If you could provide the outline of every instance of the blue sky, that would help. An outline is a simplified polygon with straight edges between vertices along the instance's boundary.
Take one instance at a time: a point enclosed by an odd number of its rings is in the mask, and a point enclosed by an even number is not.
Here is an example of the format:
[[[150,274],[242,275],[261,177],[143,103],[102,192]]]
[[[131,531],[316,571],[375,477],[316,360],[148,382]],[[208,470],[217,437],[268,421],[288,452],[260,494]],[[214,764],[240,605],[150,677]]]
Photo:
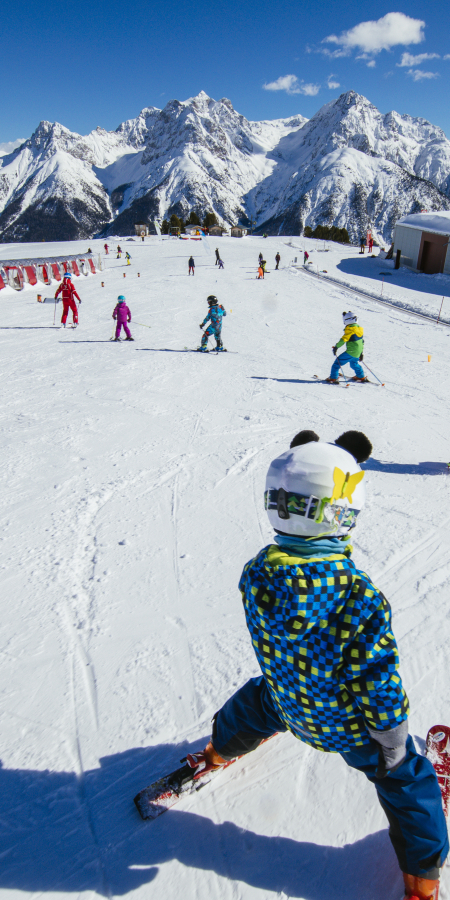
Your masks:
[[[2,52],[0,56],[1,98],[0,143],[30,136],[40,120],[58,121],[75,132],[87,133],[98,125],[111,130],[146,106],[162,107],[172,98],[184,100],[203,89],[214,98],[228,97],[238,111],[250,119],[276,118],[301,113],[309,118],[325,103],[351,88],[369,98],[383,113],[391,110],[423,117],[442,127],[450,139],[449,81],[450,77],[450,30],[448,24],[448,1],[360,4],[336,0],[274,1],[186,0],[133,0],[133,4],[101,0],[16,0],[2,8]]]

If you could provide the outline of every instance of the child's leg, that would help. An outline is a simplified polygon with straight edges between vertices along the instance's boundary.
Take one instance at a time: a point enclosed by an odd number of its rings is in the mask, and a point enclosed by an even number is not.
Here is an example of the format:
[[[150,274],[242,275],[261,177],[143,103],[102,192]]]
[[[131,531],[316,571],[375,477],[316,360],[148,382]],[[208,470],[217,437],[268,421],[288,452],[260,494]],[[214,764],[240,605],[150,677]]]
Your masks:
[[[348,355],[348,362],[358,378],[364,378],[365,376],[364,371],[357,358]]]
[[[251,679],[234,694],[214,716],[212,742],[214,749],[222,759],[229,760],[255,750],[263,740],[279,732],[285,732],[287,728],[279,717],[272,700],[264,678],[260,677]]]
[[[123,327],[126,334],[127,338],[131,338],[131,333],[129,328],[127,324],[125,323],[123,323]]]
[[[213,333],[211,328],[209,326],[203,333],[202,339],[201,342],[201,348],[206,347],[206,346],[208,342],[208,337]]]
[[[446,823],[442,807],[441,793],[434,770],[429,760],[416,752],[412,738],[408,737],[406,745],[406,757],[398,768],[383,778],[376,778],[379,761],[379,751],[376,743],[340,754],[347,764],[363,772],[375,786],[379,801],[389,821],[389,835],[401,869],[405,873],[430,879],[437,879],[449,849]]]
[[[73,323],[76,324],[78,323],[78,312],[76,304],[74,299],[72,297],[69,302],[70,308],[72,312],[73,319]]]
[[[117,322],[115,338],[118,339],[120,336],[122,325],[123,324],[118,321]]]

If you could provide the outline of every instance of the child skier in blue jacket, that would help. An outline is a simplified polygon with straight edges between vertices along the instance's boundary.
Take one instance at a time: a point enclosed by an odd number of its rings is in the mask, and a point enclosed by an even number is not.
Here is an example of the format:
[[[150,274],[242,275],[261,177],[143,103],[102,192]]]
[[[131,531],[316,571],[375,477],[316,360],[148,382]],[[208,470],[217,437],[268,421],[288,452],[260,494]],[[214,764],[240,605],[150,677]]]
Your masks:
[[[239,583],[248,628],[262,675],[246,682],[214,716],[212,738],[204,751],[187,756],[188,764],[198,771],[211,769],[257,748],[261,741],[279,732],[289,731],[304,743],[326,752],[338,752],[348,765],[363,772],[374,785],[390,825],[390,836],[405,882],[405,897],[432,900],[437,899],[439,872],[449,848],[440,790],[431,761],[417,753],[408,731],[409,704],[398,671],[399,662],[389,603],[364,572],[357,569],[351,558],[350,535],[364,501],[363,473],[358,464],[369,457],[373,446],[361,432],[346,432],[333,444],[319,443],[315,432],[301,432],[292,442],[291,449],[272,461],[266,478],[265,507],[275,532],[275,540],[245,566]]]
[[[226,316],[226,312],[223,306],[219,305],[217,297],[213,295],[209,295],[207,299],[209,306],[209,312],[199,327],[203,329],[206,324],[210,321],[210,324],[203,333],[201,345],[198,349],[203,352],[208,352],[207,347],[208,337],[214,335],[216,340],[216,350],[221,351],[223,348],[221,337],[222,319]]]

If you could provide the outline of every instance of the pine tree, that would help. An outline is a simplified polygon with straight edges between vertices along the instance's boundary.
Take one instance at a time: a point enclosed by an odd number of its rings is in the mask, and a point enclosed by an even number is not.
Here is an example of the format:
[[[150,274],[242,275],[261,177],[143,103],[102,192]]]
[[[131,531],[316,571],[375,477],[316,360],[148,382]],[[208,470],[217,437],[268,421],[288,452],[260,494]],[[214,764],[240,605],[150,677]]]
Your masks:
[[[207,212],[209,213],[206,213],[203,221],[203,225],[205,228],[209,228],[215,225],[219,225],[218,220],[215,214],[211,212]]]

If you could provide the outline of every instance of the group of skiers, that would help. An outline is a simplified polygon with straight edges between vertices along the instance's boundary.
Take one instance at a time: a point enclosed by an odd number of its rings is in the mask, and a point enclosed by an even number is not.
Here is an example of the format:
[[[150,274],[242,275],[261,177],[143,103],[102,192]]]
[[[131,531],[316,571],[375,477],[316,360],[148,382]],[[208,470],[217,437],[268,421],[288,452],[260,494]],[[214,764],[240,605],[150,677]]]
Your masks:
[[[273,460],[267,473],[264,502],[275,539],[244,566],[239,585],[248,629],[262,674],[241,686],[214,715],[211,739],[204,750],[186,756],[194,778],[255,750],[268,737],[289,730],[297,739],[321,751],[339,753],[346,764],[371,780],[390,825],[390,837],[404,880],[407,900],[437,900],[440,871],[450,848],[440,790],[431,761],[417,753],[408,731],[409,704],[398,670],[400,658],[392,629],[390,605],[371,579],[352,562],[350,538],[365,500],[363,463],[371,456],[372,443],[361,431],[346,431],[332,443],[322,443],[314,431],[301,431],[291,440],[290,448]],[[364,333],[354,313],[343,312],[344,334],[332,349],[336,356],[327,382],[337,384],[340,368],[347,362],[355,372],[355,381],[367,381],[362,368]],[[225,310],[214,294],[207,297],[209,310],[199,327],[203,332],[199,352],[207,352],[208,339],[215,337],[215,351],[224,351],[221,334]],[[54,297],[62,295],[64,328],[71,309],[75,327],[79,321],[75,300],[81,301],[67,271]],[[133,340],[128,326],[132,314],[121,294],[111,317],[117,322],[114,340],[119,342],[122,326],[129,342]],[[188,269],[194,274],[195,263],[191,256]]]
[[[355,374],[351,380],[363,383],[369,381],[360,363],[363,359],[364,333],[362,326],[358,324],[356,315],[350,311],[343,312],[344,334],[332,349],[335,357],[330,374],[326,381],[331,384],[338,384],[342,366],[349,363]],[[200,326],[202,330],[206,324],[210,322],[203,334],[200,346],[198,350],[202,352],[207,352],[208,338],[214,336],[216,340],[215,350],[220,351],[224,349],[221,337],[222,320],[226,313],[224,307],[218,303],[216,295],[209,295],[207,299],[209,307],[209,312]],[[61,293],[63,305],[62,327],[66,327],[69,309],[72,311],[74,329],[78,324],[78,310],[75,299],[82,303],[71,279],[70,273],[66,271],[62,284],[56,289],[55,302]],[[124,295],[119,295],[117,304],[113,313],[113,318],[117,320],[117,324],[114,341],[120,341],[120,333],[123,326],[127,341],[133,341],[128,325],[131,320],[131,311],[127,305]],[[262,273],[260,277],[264,277],[266,261],[259,255],[259,269]],[[192,256],[188,260],[190,274],[194,275],[195,263]],[[345,351],[338,356],[337,352],[345,343]],[[278,252],[276,259],[278,265],[281,257]]]

